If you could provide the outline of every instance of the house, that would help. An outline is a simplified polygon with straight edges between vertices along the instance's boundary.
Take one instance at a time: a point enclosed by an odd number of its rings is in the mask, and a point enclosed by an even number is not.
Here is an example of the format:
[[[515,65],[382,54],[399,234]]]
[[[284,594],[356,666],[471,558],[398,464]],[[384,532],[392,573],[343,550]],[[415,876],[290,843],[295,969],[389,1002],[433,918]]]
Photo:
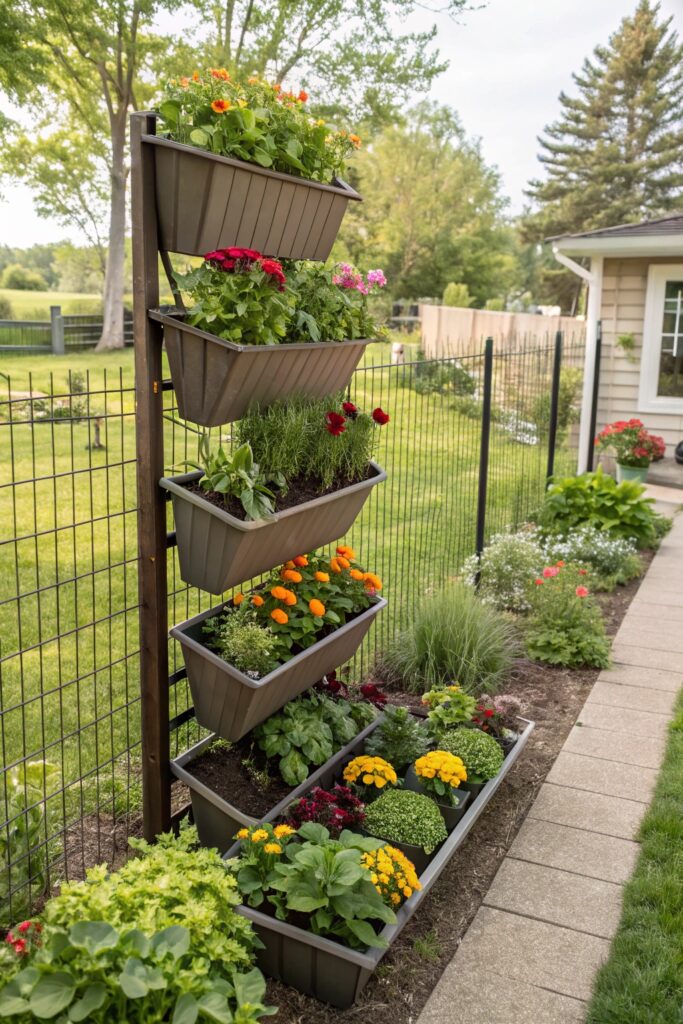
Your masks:
[[[586,353],[579,449],[579,471],[588,467],[594,431],[615,420],[639,417],[650,431],[665,438],[668,458],[683,438],[683,212],[651,220],[549,239],[556,259],[587,282]],[[597,415],[595,425],[591,421],[597,339],[601,335],[601,353],[597,397]],[[683,483],[683,466],[676,468]],[[581,257],[587,265],[575,262]]]

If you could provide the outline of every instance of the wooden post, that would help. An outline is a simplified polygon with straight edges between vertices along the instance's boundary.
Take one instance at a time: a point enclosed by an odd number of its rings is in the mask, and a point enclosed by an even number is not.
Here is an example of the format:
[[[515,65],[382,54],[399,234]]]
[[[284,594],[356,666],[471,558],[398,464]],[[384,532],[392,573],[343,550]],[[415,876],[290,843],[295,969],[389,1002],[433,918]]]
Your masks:
[[[170,827],[169,669],[168,660],[166,502],[158,482],[164,471],[163,443],[162,328],[148,317],[147,310],[159,305],[158,248],[154,158],[151,148],[142,142],[142,135],[155,133],[155,118],[147,113],[136,113],[131,116],[131,177],[137,466],[139,561],[140,668],[144,835],[149,840]]]

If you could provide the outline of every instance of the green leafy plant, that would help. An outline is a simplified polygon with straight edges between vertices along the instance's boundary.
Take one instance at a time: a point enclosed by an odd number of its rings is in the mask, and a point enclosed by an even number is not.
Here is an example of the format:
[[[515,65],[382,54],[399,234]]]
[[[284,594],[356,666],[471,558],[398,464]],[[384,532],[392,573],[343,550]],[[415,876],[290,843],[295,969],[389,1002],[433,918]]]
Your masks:
[[[435,802],[427,796],[408,790],[392,790],[385,793],[366,807],[365,829],[372,835],[389,842],[402,843],[422,847],[428,855],[447,838],[447,832],[443,818]]]
[[[254,460],[252,451],[248,443],[243,443],[229,456],[221,446],[216,452],[211,453],[207,435],[203,435],[200,442],[200,453],[201,463],[188,462],[188,465],[204,472],[204,476],[200,481],[200,487],[205,491],[222,495],[226,498],[237,498],[240,502],[249,521],[267,518],[273,514],[275,495],[266,484],[272,483],[279,488],[286,486],[284,479],[279,473],[265,474]]]
[[[321,765],[356,735],[358,728],[352,716],[349,701],[337,700],[312,692],[287,703],[283,709],[256,727],[253,734],[258,745],[269,759],[277,759],[277,767],[284,781],[294,786],[304,781],[308,776],[312,765]]]
[[[306,109],[307,93],[302,90],[297,94],[283,91],[280,86],[252,77],[245,82],[233,81],[225,69],[212,68],[203,73],[171,80],[166,86],[158,110],[161,122],[169,138],[198,148],[252,162],[264,167],[328,183],[343,171],[346,158],[361,143],[357,135],[335,130],[321,118],[311,118]]]
[[[422,721],[411,715],[407,708],[388,704],[384,710],[384,718],[365,742],[365,751],[368,755],[381,757],[393,765],[401,773],[422,754],[426,752],[429,744],[429,739]]]
[[[217,626],[213,622],[203,630],[210,635],[212,649],[223,658],[240,671],[253,678],[258,679],[267,674],[278,664],[276,653],[277,642],[271,631],[262,625],[239,614],[234,614],[222,618]]]
[[[557,427],[560,432],[566,431],[570,425],[579,421],[580,415],[580,403],[583,381],[583,374],[580,369],[568,366],[561,369],[558,399]],[[548,436],[551,414],[551,390],[549,380],[548,385],[533,399],[528,410],[524,409],[524,415],[535,424],[540,437]]]
[[[0,926],[7,926],[31,913],[31,902],[45,892],[46,880],[47,854],[44,838],[48,830],[46,797],[59,786],[60,774],[58,767],[46,761],[30,761],[9,769],[5,777],[4,819],[7,823],[0,832]]]
[[[470,722],[475,712],[477,701],[473,696],[464,692],[458,684],[451,684],[444,687],[433,688],[425,693],[422,698],[422,703],[429,707],[427,718],[427,729],[433,740],[437,742],[444,731],[453,728],[457,725]]]
[[[476,381],[458,361],[454,359],[446,361],[426,358],[420,349],[417,355],[417,362],[413,365],[411,374],[403,376],[403,383],[411,386],[413,390],[420,394],[446,394],[465,397],[473,395],[476,389]],[[480,406],[477,402],[478,414],[482,415]]]
[[[654,511],[653,500],[644,496],[645,488],[635,481],[624,481],[619,484],[599,467],[597,471],[554,481],[546,493],[544,503],[537,517],[540,525],[548,533],[567,534],[580,527],[590,525],[614,537],[633,539],[639,548],[655,545],[659,533],[659,520],[663,518]]]
[[[500,745],[493,737],[478,729],[468,728],[458,728],[445,731],[440,738],[440,745],[443,749],[460,758],[464,764],[467,772],[467,781],[476,784],[485,782],[495,777],[501,769],[504,758],[503,750]]]
[[[445,684],[456,678],[462,689],[469,694],[485,689],[494,693],[512,665],[519,647],[515,627],[495,610],[479,601],[471,589],[463,585],[453,585],[423,600],[419,606],[410,627],[389,644],[383,654],[377,671],[390,681],[400,682],[411,691],[422,691]]]
[[[622,333],[617,336],[615,344],[626,357],[629,362],[635,362],[635,337],[633,333]]]
[[[475,301],[474,297],[470,295],[468,287],[466,283],[450,282],[445,287],[442,300],[445,306],[464,308],[469,308]]]
[[[378,428],[390,419],[380,408],[370,414],[363,413],[341,393],[321,399],[298,397],[273,403],[265,409],[257,406],[249,410],[238,425],[238,439],[241,444],[248,443],[254,452],[254,457],[266,474],[280,472],[288,482],[302,480],[312,483],[319,492],[327,491],[333,486],[343,486],[366,478],[369,464],[378,444]]]
[[[369,312],[368,299],[370,294],[385,286],[386,280],[381,269],[370,270],[364,275],[348,263],[327,266],[311,261],[285,261],[286,285],[294,293],[294,314],[289,325],[286,341],[299,342],[307,340],[314,342],[325,342],[378,337],[382,334],[374,316]]]
[[[464,562],[461,572],[467,585],[474,587],[479,573],[478,597],[485,603],[491,605],[500,611],[509,611],[517,613],[525,613],[531,609],[531,590],[533,578],[538,575],[545,561],[541,540],[536,530],[493,535],[480,556],[473,555]]]
[[[179,287],[191,297],[192,305],[187,314],[187,322],[191,325],[234,343],[249,345],[277,344],[285,338],[293,314],[294,294],[284,288],[285,279],[281,264],[275,260],[265,258],[255,250],[232,247],[208,253],[201,265],[185,273],[175,272],[174,276]]]
[[[591,575],[591,586],[593,590],[610,590],[642,574],[642,563],[637,551],[635,542],[631,539],[613,536],[591,525],[585,525],[564,536],[550,534],[545,543],[545,558],[547,562],[554,563],[560,560],[592,570]]]
[[[526,634],[527,651],[530,657],[547,663],[572,667],[588,666],[605,669],[610,663],[610,649],[600,608],[591,597],[585,583],[585,570],[569,567],[553,566],[544,568],[542,575],[536,581],[533,610],[529,619]]]

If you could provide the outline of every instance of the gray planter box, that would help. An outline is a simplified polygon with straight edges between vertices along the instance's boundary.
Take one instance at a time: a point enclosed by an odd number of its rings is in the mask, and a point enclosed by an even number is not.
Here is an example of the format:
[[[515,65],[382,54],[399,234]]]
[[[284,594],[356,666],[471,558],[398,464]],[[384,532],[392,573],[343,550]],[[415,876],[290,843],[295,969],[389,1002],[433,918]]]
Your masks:
[[[206,750],[216,737],[212,735],[196,744],[170,764],[172,774],[190,790],[193,818],[198,830],[199,840],[203,846],[218,849],[221,854],[233,845],[236,831],[256,824],[258,820],[218,795],[193,775],[188,766]],[[377,726],[384,716],[380,715],[351,741],[321,766],[313,771],[304,782],[294,789],[274,807],[271,813],[277,816],[283,815],[291,804],[317,785],[326,789],[333,785],[339,772],[347,760],[351,758],[367,737]]]
[[[164,325],[164,337],[179,413],[182,418],[206,427],[219,426],[241,418],[253,403],[263,406],[295,394],[312,398],[320,398],[346,388],[371,338],[336,342],[269,345],[239,345],[185,324],[182,313],[166,313],[151,309],[149,316]]]
[[[183,484],[199,481],[203,474],[198,472],[160,479],[160,483],[172,496],[181,577],[186,583],[213,594],[220,594],[300,554],[317,549],[345,535],[359,514],[373,487],[386,479],[386,473],[377,463],[371,462],[372,476],[363,481],[277,513],[270,519],[247,521],[239,519],[188,490]]]
[[[253,248],[267,255],[298,259],[327,260],[349,201],[362,198],[343,181],[328,185],[263,168],[257,165],[204,151],[153,135],[142,135],[143,144],[154,146],[159,249],[198,256],[214,249],[235,246]]]
[[[386,949],[372,949],[365,952],[354,950],[246,906],[239,906],[238,911],[252,923],[265,948],[257,952],[257,964],[266,975],[278,979],[308,995],[342,1009],[351,1007],[385,954]],[[528,722],[515,746],[506,758],[500,773],[486,784],[448,838],[432,857],[427,867],[419,876],[422,888],[403,904],[397,914],[397,923],[383,927],[381,934],[390,946],[414,914],[503,781],[524,748],[534,727],[534,722]],[[226,859],[239,855],[239,844],[235,844],[226,854]],[[277,817],[274,810],[264,818],[269,821]]]
[[[169,634],[180,642],[198,723],[227,740],[236,741],[328,673],[351,659],[360,645],[377,615],[386,605],[386,599],[375,598],[370,607],[309,648],[298,654],[256,682],[222,659],[205,645],[202,627],[206,619],[219,613],[226,605],[216,606],[171,629]]]

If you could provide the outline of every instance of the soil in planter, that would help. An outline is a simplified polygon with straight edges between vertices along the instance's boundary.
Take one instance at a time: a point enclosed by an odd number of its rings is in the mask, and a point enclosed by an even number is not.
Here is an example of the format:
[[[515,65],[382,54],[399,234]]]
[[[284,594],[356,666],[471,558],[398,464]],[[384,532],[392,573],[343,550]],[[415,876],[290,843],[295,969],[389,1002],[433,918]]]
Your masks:
[[[523,753],[415,915],[386,954],[353,1008],[343,1011],[326,1006],[278,982],[268,981],[267,1002],[279,1006],[278,1024],[340,1024],[345,1021],[364,1022],[372,1020],[373,1024],[414,1024],[443,971],[455,953],[546,776],[552,766],[599,672],[598,669],[570,670],[519,660],[501,691],[519,698],[522,715],[536,721],[536,726]],[[604,613],[607,631],[613,636],[642,580],[638,579],[610,594],[597,595]],[[391,703],[403,703],[416,711],[420,696],[385,690]],[[645,553],[643,560],[645,570],[653,556]]]
[[[375,475],[373,468],[368,468],[366,474],[361,478],[354,480],[349,479],[335,482],[332,486],[324,490],[320,490],[313,481],[300,477],[288,482],[288,487],[286,493],[276,492],[275,509],[279,512],[298,506],[304,503],[336,492],[350,486],[371,478]],[[246,514],[239,499],[232,496],[227,496],[227,500],[220,494],[203,490],[197,482],[185,485],[188,491],[242,521],[246,521]]]
[[[259,818],[266,814],[273,806],[286,797],[295,787],[287,783],[271,770],[263,753],[250,737],[246,737],[231,745],[218,743],[210,747],[195,760],[185,766],[187,771],[221,797],[235,806],[246,814]]]

